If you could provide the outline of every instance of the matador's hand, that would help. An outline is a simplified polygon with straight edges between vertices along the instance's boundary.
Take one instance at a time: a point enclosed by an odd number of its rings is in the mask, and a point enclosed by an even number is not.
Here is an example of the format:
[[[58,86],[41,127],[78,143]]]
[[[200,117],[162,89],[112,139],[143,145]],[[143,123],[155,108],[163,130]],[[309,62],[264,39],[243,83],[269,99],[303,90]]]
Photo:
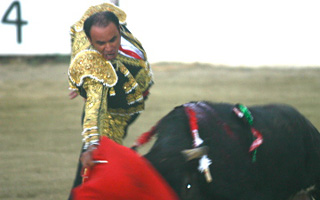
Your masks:
[[[78,95],[79,94],[75,91],[71,91],[69,94],[69,96],[71,100],[77,97]]]
[[[95,165],[95,161],[94,163],[92,156],[92,152],[97,148],[93,145],[89,146],[87,150],[81,154],[80,160],[84,168],[91,167],[93,167]]]

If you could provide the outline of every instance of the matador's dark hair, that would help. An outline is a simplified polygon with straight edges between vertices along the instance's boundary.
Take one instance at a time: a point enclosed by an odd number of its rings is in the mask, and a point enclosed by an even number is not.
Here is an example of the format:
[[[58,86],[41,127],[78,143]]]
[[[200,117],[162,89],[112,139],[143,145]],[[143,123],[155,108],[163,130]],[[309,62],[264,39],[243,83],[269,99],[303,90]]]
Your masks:
[[[91,40],[90,30],[93,25],[101,27],[105,27],[109,25],[110,23],[114,23],[120,32],[119,21],[119,20],[117,16],[113,13],[108,11],[103,11],[105,12],[99,12],[92,15],[84,21],[84,30],[87,37]]]

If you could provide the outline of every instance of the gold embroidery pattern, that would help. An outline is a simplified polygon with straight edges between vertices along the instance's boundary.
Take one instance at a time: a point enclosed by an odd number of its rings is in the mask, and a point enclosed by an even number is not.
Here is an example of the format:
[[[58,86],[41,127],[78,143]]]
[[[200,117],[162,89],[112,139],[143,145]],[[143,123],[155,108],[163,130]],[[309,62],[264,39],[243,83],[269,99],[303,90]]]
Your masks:
[[[74,87],[72,88],[76,88],[76,86],[82,86],[84,78],[89,77],[95,79],[100,82],[110,87],[114,86],[117,82],[118,78],[112,64],[104,59],[101,54],[96,51],[90,50],[86,50],[79,53],[73,60],[69,68],[69,79]]]
[[[82,133],[84,138],[85,146],[86,148],[90,143],[91,141],[95,141],[99,139],[99,129],[95,128],[95,127],[99,127],[98,122],[98,121],[100,110],[102,96],[101,95],[103,91],[103,85],[94,79],[86,78],[84,81],[83,87],[86,91],[87,95],[87,100],[85,106],[85,115],[83,127],[84,132]],[[94,135],[95,136],[90,136],[90,135]]]
[[[123,87],[126,93],[126,98],[129,108],[113,108],[115,109],[108,108],[108,92],[110,96],[117,95],[113,86],[118,83],[118,77],[111,63],[103,58],[101,54],[94,50],[88,50],[91,45],[83,30],[83,23],[88,17],[97,12],[110,11],[114,13],[118,17],[121,24],[121,34],[144,54],[145,60],[147,59],[146,54],[142,47],[141,43],[130,33],[125,30],[124,25],[126,18],[125,12],[111,4],[106,3],[90,7],[78,22],[71,26],[71,31],[72,49],[71,62],[68,73],[68,77],[70,88],[76,90],[81,86],[86,91],[87,99],[85,106],[85,115],[83,127],[83,139],[85,146],[98,143],[100,136],[104,135],[122,145],[122,140],[129,122],[134,114],[144,110],[144,102],[141,91],[148,87],[152,80],[152,75],[147,61],[130,58],[119,54],[116,63],[116,71],[119,67],[120,72],[125,75],[126,79],[125,83]],[[133,66],[142,67],[136,77],[133,77],[129,70],[122,64],[125,63]],[[142,80],[146,78],[148,80]]]
[[[146,66],[145,61],[146,63],[146,61],[138,59],[131,58],[120,54],[118,54],[117,59],[121,61],[122,63],[126,63],[131,65],[133,66],[137,66],[145,68]]]
[[[106,89],[104,93],[103,91],[102,100],[102,104],[100,108],[99,121],[99,131],[100,135],[102,135],[106,136],[111,139],[120,144],[122,144],[123,137],[125,133],[124,132],[126,129],[127,123],[130,118],[129,116],[128,119],[120,119],[123,121],[120,121],[116,119],[110,114],[108,108],[107,95],[107,91]]]
[[[131,116],[129,115],[114,115],[109,113],[106,115],[106,118],[102,119],[101,122],[103,125],[101,127],[101,135],[104,135],[111,139],[120,144],[122,144],[122,143],[126,128],[128,125],[129,120],[130,122]]]
[[[129,74],[131,75],[127,77],[129,78],[128,82],[124,83],[123,89],[124,89],[126,94],[130,93],[130,92],[138,86],[138,84],[135,80],[131,74]]]
[[[127,96],[126,98],[129,105],[134,103],[137,102],[141,102],[143,99],[143,97],[140,91],[138,94],[138,92],[136,93],[127,95]]]
[[[116,95],[115,89],[113,87],[111,88],[110,89],[110,93],[109,91],[110,96],[112,96]]]
[[[99,131],[100,135],[104,135],[118,143],[121,144],[125,133],[126,128],[128,125],[128,123],[132,116],[128,115],[122,116],[114,115],[108,110],[107,101],[107,91],[106,89],[102,96],[102,104],[100,109],[99,120]]]
[[[118,62],[118,66],[121,72],[122,73],[127,76],[128,80],[125,84],[124,82],[123,88],[126,94],[128,94],[126,98],[128,103],[128,105],[130,105],[136,102],[142,101],[143,99],[141,89],[140,90],[139,85],[136,81],[132,75],[129,71],[122,63]]]
[[[116,84],[117,80],[117,76],[112,65],[108,62],[96,51],[87,50],[79,53],[75,58],[69,68],[69,79],[73,86],[83,87],[87,94],[87,99],[85,107],[86,113],[83,128],[83,139],[86,147],[91,144],[95,144],[99,142],[100,135],[104,135],[121,144],[128,123],[134,113],[138,113],[144,110],[144,103],[141,90],[140,85],[125,66],[119,61],[116,64],[121,73],[125,75],[127,79],[123,86],[127,94],[126,98],[129,106],[139,101],[139,104],[133,106],[126,109],[119,108],[115,109],[108,109],[107,95],[108,91],[110,95],[115,94],[114,88],[107,85]],[[147,76],[147,80],[143,84],[147,85],[147,83],[151,78],[145,69],[141,69],[137,76],[142,80]],[[99,127],[96,129],[93,127]]]
[[[71,58],[72,59],[82,50],[89,48],[91,44],[90,43],[84,31],[78,32],[73,28],[75,27],[71,27],[71,40],[72,46],[71,44],[72,49]]]
[[[128,109],[124,109],[120,108],[114,109],[109,108],[109,113],[112,113],[114,117],[115,116],[128,116],[132,115],[136,113],[142,112],[144,109],[144,104],[142,104],[144,103],[140,104],[134,107],[132,107]]]
[[[146,61],[130,58],[119,54],[117,58],[122,62],[120,63],[127,63],[127,64],[142,68],[134,78],[133,77],[134,81],[129,81],[126,85],[126,91],[129,91],[128,87],[129,88],[133,88],[131,87],[135,86],[135,83],[138,83],[139,86],[141,91],[146,91],[150,86],[150,85],[153,81],[153,76],[152,71],[148,62]],[[121,72],[126,75],[127,71],[125,71],[120,67]],[[128,76],[129,80],[131,77]],[[121,67],[121,64],[118,64],[118,66],[120,65]]]
[[[141,95],[140,98],[141,103],[128,109],[117,108],[117,109],[108,109],[107,95],[110,88],[106,86],[94,79],[89,78],[85,78],[83,86],[87,93],[87,99],[85,107],[85,115],[83,127],[83,140],[85,144],[85,148],[91,144],[97,144],[101,135],[104,135],[120,144],[121,144],[125,133],[126,128],[133,114],[140,112],[144,110],[144,103]],[[139,93],[134,93],[132,97],[133,101],[139,99]]]
[[[149,88],[153,81],[152,76],[152,72],[147,70],[143,70],[143,69],[139,71],[135,78],[136,82],[139,84],[139,88],[144,92],[145,91]]]
[[[87,78],[83,86],[87,92],[86,112],[84,122],[83,129],[88,131],[83,131],[83,136],[86,148],[88,145],[98,143],[100,136],[104,135],[118,143],[121,144],[125,133],[126,128],[132,116],[124,112],[123,111],[124,115],[115,114],[111,113],[108,109],[107,99],[107,95],[109,88],[103,85],[99,82],[95,80]],[[129,112],[134,112],[138,108],[131,108]],[[140,106],[138,109],[144,108]],[[98,127],[97,129],[93,127]]]
[[[129,71],[121,62],[117,62],[117,66],[118,66],[122,74],[125,74],[123,75],[128,76],[130,72]]]

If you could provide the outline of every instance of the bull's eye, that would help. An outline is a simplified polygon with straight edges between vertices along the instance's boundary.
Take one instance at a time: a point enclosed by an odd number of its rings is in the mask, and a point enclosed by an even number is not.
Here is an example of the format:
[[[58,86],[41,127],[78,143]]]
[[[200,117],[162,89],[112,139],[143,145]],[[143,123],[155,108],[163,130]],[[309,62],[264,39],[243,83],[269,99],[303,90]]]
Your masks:
[[[191,189],[192,185],[191,187],[191,184],[187,184],[186,187],[187,189]]]

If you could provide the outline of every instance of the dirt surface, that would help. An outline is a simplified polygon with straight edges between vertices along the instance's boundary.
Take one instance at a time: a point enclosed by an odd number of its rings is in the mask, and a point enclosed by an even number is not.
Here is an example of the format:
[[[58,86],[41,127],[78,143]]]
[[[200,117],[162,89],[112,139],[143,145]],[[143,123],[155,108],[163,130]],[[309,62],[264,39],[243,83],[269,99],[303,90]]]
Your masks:
[[[81,145],[81,133],[80,116],[82,111],[83,101],[80,97],[69,101],[68,92],[67,74],[68,62],[62,62],[56,63],[39,61],[35,64],[20,62],[13,63],[9,62],[0,66],[0,164],[0,199],[5,200],[29,199],[36,200],[49,200],[66,199],[74,178],[75,171]],[[206,100],[218,102],[241,103],[246,105],[261,104],[276,102],[289,104],[295,107],[309,119],[319,130],[320,126],[320,68],[261,68],[257,69],[241,67],[228,67],[197,63],[190,64],[176,63],[159,63],[153,65],[155,84],[151,90],[151,95],[146,105],[146,110],[130,128],[128,136],[125,141],[125,146],[130,146],[139,135],[148,130],[162,117],[176,106],[190,101],[201,100]],[[146,153],[150,145],[138,151],[142,154]]]

